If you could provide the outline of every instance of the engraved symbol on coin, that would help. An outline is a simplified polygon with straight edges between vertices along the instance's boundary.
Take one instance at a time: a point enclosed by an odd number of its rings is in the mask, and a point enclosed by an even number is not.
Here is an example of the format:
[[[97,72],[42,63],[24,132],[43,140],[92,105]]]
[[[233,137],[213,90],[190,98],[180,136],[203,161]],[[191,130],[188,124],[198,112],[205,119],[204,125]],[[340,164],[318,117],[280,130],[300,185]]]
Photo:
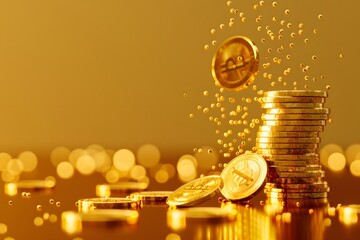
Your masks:
[[[253,171],[249,166],[247,160],[245,163],[244,161],[244,166],[243,168],[239,170],[235,167],[233,171],[237,176],[234,177],[234,181],[236,185],[240,186],[242,185],[246,185],[246,186],[250,185],[252,181],[254,181],[253,177],[252,179]]]
[[[213,58],[212,63],[212,74],[215,80],[222,86],[230,89],[237,90],[241,90],[248,87],[254,80],[258,72],[259,58],[258,54],[258,50],[255,44],[249,39],[245,37],[241,36],[236,36],[228,39],[223,42],[216,52]]]

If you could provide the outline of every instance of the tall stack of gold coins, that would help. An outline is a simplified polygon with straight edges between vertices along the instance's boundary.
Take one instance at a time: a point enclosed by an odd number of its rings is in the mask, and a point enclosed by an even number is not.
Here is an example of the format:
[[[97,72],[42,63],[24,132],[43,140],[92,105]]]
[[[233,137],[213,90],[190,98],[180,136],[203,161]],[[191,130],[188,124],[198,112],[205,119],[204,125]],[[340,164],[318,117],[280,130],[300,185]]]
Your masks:
[[[256,140],[257,152],[265,158],[268,164],[267,182],[264,190],[267,198],[274,199],[326,199],[329,191],[328,183],[324,180],[325,174],[320,163],[320,158],[318,152],[320,140],[319,134],[324,130],[329,113],[329,109],[323,107],[327,96],[327,92],[318,90],[283,90],[279,91],[266,91],[261,99],[261,107],[266,112],[262,114],[263,125],[259,127]]]

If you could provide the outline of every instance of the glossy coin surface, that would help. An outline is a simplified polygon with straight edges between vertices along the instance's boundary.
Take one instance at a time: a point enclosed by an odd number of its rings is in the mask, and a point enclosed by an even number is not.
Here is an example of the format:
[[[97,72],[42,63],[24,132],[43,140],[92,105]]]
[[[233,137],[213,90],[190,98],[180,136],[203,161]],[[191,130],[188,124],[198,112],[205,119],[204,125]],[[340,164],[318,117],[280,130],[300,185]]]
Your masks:
[[[317,149],[311,148],[307,149],[301,148],[279,148],[275,149],[271,148],[258,148],[257,151],[259,154],[266,155],[270,154],[273,155],[300,155],[312,153],[317,153]]]
[[[290,109],[292,108],[296,109],[311,108],[309,109],[318,108],[323,108],[325,104],[321,103],[264,103],[260,106],[264,109],[282,108]]]
[[[107,196],[121,197],[125,195],[127,193],[137,192],[142,191],[147,189],[148,185],[148,183],[142,182],[117,182],[119,183],[107,184],[100,184],[96,185],[96,195],[100,197],[109,197]]]
[[[267,114],[329,114],[330,112],[331,111],[327,108],[302,108],[304,109],[298,108],[300,109],[294,108],[269,108],[271,109],[266,109],[265,112]]]
[[[304,137],[300,138],[295,138],[277,137],[264,137],[262,138],[256,138],[256,142],[259,143],[285,143],[290,144],[288,143],[296,144],[303,143],[301,144],[308,143],[313,144],[320,143],[320,139],[319,137],[313,138],[308,138]]]
[[[260,131],[265,132],[320,132],[324,130],[324,126],[260,126],[259,129]]]
[[[289,143],[257,143],[256,146],[259,149],[290,149],[288,148],[295,149],[311,149],[318,148],[318,144],[311,144],[301,143],[297,144]]]
[[[137,209],[141,207],[141,201],[137,200],[138,199],[124,198],[111,197],[107,197],[105,198],[92,198],[82,199],[78,200],[78,211],[81,212],[86,212],[101,209]]]
[[[310,131],[303,132],[299,131],[289,132],[290,131],[285,132],[267,131],[258,131],[257,133],[257,137],[268,138],[311,138],[318,137],[320,136],[319,132],[308,132]]]
[[[164,203],[165,204],[168,197],[170,195],[174,192],[172,191],[144,191],[140,192],[130,193],[130,198],[141,200],[142,203],[147,204],[152,204],[152,203],[156,204],[160,204]]]
[[[305,114],[262,114],[261,119],[264,120],[327,120],[328,118],[328,114],[309,114],[303,113]]]
[[[263,103],[304,103],[325,103],[325,98],[317,97],[301,97],[283,96],[278,96],[276,97],[264,97],[260,98],[260,102]]]
[[[224,183],[223,186],[220,190],[224,197],[230,200],[237,200],[246,199],[253,196],[263,185],[266,177],[267,171],[267,164],[263,157],[257,154],[253,153],[246,153],[236,157],[228,163],[222,172],[221,175]]]
[[[325,198],[328,196],[327,192],[313,193],[283,193],[272,192],[268,193],[265,193],[266,196],[270,198],[295,198],[299,199],[316,198]]]
[[[222,178],[217,175],[210,175],[193,180],[183,185],[176,189],[173,193],[169,195],[166,202],[170,206],[185,207],[189,206],[193,206],[202,202],[214,196],[217,190],[222,184]]]
[[[268,91],[264,93],[264,96],[270,97],[283,96],[303,97],[327,97],[328,95],[326,91],[316,90],[280,90],[278,91]]]
[[[264,120],[263,123],[264,125],[271,126],[324,126],[326,125],[326,121],[324,120]]]
[[[222,86],[229,89],[237,90],[241,90],[248,87],[254,80],[258,72],[259,61],[258,50],[255,44],[249,39],[245,37],[241,36],[236,36],[228,39],[223,42],[217,50],[213,58],[212,63],[212,74],[214,79]]]

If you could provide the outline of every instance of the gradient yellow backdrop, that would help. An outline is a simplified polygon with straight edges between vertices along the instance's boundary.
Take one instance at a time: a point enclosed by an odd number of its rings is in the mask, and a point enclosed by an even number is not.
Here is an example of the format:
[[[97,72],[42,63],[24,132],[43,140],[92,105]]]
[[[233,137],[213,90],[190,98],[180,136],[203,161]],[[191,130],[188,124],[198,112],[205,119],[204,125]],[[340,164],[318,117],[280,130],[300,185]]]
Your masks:
[[[164,150],[188,151],[195,147],[205,145],[215,145],[214,131],[205,117],[188,117],[203,100],[201,93],[205,90],[216,91],[210,71],[211,58],[220,42],[233,35],[247,35],[260,45],[259,39],[252,35],[256,27],[254,19],[248,19],[246,24],[236,23],[233,27],[211,36],[210,30],[228,22],[231,15],[225,1],[188,0],[182,1],[155,0],[151,1],[93,0],[26,0],[8,1],[0,0],[0,7],[0,134],[0,150],[17,153],[24,150],[47,153],[56,146],[81,147],[94,143],[113,148],[136,147],[144,143],[154,143]],[[360,86],[358,82],[359,26],[356,9],[358,4],[351,1],[278,1],[279,8],[283,6],[289,7],[295,23],[304,22],[305,27],[314,23],[319,30],[318,36],[312,36],[319,61],[318,66],[326,76],[326,82],[331,85],[330,95],[326,106],[331,108],[333,121],[322,136],[322,143],[337,143],[345,147],[350,144],[359,141],[360,129],[358,125],[360,117],[357,101]],[[257,1],[232,1],[239,6],[248,9]],[[214,39],[218,44],[205,52],[203,46]],[[325,17],[319,24],[316,16],[321,13]],[[265,48],[259,45],[261,58]],[[274,10],[268,6],[270,16]],[[239,92],[235,95],[241,97],[244,92]],[[345,56],[339,60],[340,52]]]

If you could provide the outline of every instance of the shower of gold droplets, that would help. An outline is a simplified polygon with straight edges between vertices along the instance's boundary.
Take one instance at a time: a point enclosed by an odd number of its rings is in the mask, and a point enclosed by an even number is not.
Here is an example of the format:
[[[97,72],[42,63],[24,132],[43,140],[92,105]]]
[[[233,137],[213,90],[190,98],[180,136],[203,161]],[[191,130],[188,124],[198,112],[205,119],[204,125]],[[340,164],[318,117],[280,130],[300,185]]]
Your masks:
[[[311,26],[300,20],[296,12],[287,7],[286,1],[255,1],[248,3],[229,0],[225,2],[230,15],[229,19],[210,29],[211,40],[204,45],[204,50],[211,54],[215,53],[217,46],[225,39],[234,35],[241,35],[249,37],[257,44],[260,52],[260,61],[259,72],[254,84],[247,90],[231,93],[215,83],[219,90],[214,94],[208,90],[204,90],[203,97],[208,98],[214,97],[210,104],[198,104],[194,112],[190,113],[188,117],[193,118],[200,112],[205,115],[214,127],[217,138],[216,143],[221,154],[226,159],[242,153],[247,150],[255,150],[251,143],[259,121],[258,117],[250,115],[254,112],[251,109],[266,90],[325,88],[326,92],[330,90],[330,85],[325,83],[325,74],[315,66],[323,57],[313,49],[312,40],[320,35],[319,27],[326,17],[321,13],[314,14]],[[254,92],[249,95],[249,90]],[[341,52],[340,58],[344,57]],[[229,31],[230,35],[225,36]]]

